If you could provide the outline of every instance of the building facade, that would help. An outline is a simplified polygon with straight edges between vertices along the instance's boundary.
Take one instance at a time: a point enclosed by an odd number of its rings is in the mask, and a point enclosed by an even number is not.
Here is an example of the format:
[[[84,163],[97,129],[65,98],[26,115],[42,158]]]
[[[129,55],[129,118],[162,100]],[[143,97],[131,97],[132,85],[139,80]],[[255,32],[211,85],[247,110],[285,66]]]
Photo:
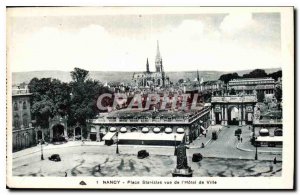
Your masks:
[[[35,144],[36,144],[36,134],[31,122],[30,103],[30,98],[32,94],[31,94],[26,86],[24,87],[26,88],[19,88],[21,87],[13,88],[12,93],[12,122],[13,128],[12,126],[13,138],[13,151],[17,151],[22,149],[27,148]]]
[[[237,94],[242,93],[248,94],[263,93],[266,95],[272,95],[274,94],[275,86],[275,80],[272,78],[248,78],[244,79],[234,79],[230,81],[229,80],[228,87],[229,90],[234,89]]]
[[[87,121],[89,131],[88,134],[88,138],[92,141],[103,141],[108,145],[114,143],[118,139],[119,144],[162,145],[171,145],[182,143],[188,144],[193,142],[200,134],[204,133],[210,124],[210,108],[203,108],[203,109],[186,113],[180,111],[172,112],[165,111],[161,112],[147,111],[149,112],[137,112],[135,113],[131,111],[121,113],[121,111],[105,115],[96,119],[91,119]]]

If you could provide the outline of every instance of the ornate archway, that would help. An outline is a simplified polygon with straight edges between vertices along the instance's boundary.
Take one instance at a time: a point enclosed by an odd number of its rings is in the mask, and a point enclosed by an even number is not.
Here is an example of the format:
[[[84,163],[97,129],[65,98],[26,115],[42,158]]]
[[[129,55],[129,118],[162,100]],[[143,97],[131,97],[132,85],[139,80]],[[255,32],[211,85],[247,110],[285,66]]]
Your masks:
[[[65,141],[65,127],[61,124],[57,124],[52,127],[53,135],[52,142],[58,142]]]
[[[239,117],[239,110],[237,106],[235,105],[233,106],[229,106],[228,111],[228,125],[239,125],[240,118]]]
[[[241,96],[237,96],[233,95],[235,96],[214,96],[212,97],[211,106],[211,124],[214,125],[218,124],[223,125],[242,125],[251,124],[253,119],[253,117],[254,107],[257,102],[257,100],[256,96],[250,95]]]
[[[76,126],[78,127],[75,127],[74,132],[74,139],[77,140],[81,140],[82,138],[82,128],[80,126]]]

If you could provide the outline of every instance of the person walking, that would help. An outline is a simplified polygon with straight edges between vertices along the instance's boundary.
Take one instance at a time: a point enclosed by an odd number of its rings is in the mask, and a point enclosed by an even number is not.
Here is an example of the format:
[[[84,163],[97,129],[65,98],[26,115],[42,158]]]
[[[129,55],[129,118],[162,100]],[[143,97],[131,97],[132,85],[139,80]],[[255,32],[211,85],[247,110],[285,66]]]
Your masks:
[[[243,140],[241,136],[240,142],[241,140],[241,144]]]
[[[273,161],[274,164],[278,163],[277,162],[276,156]]]

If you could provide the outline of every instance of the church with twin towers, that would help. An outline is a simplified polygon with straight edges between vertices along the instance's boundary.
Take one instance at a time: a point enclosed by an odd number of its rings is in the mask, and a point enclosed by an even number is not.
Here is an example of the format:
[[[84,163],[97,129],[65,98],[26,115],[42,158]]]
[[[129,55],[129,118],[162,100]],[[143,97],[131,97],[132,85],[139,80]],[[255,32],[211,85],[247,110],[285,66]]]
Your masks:
[[[169,77],[166,76],[164,71],[162,58],[160,52],[159,47],[159,43],[157,40],[157,50],[155,60],[155,72],[151,72],[150,70],[148,58],[147,57],[146,64],[146,71],[138,73],[134,73],[132,79],[133,83],[140,88],[147,88],[160,87],[164,87],[167,85],[169,85],[170,81]]]

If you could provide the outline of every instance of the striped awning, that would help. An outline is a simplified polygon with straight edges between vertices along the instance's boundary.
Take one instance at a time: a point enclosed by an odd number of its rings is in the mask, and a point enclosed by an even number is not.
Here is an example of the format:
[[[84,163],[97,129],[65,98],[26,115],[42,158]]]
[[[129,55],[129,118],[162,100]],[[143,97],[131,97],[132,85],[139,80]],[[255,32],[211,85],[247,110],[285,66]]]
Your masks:
[[[263,133],[269,133],[269,130],[267,129],[262,129],[258,132]]]
[[[158,133],[160,132],[160,128],[156,127],[153,129],[153,132]]]
[[[120,132],[123,133],[127,132],[127,131],[126,127],[121,127]]]
[[[165,133],[172,133],[173,132],[172,128],[168,127],[166,128],[165,129]]]
[[[178,128],[177,131],[177,133],[184,133],[186,131],[182,128]]]
[[[108,134],[107,132],[103,138],[103,140],[113,140],[111,139],[115,136],[116,132],[108,132]]]
[[[112,132],[116,132],[117,131],[116,127],[111,127],[109,131]]]
[[[148,133],[149,132],[149,128],[145,127],[143,127],[142,130],[143,133]]]

